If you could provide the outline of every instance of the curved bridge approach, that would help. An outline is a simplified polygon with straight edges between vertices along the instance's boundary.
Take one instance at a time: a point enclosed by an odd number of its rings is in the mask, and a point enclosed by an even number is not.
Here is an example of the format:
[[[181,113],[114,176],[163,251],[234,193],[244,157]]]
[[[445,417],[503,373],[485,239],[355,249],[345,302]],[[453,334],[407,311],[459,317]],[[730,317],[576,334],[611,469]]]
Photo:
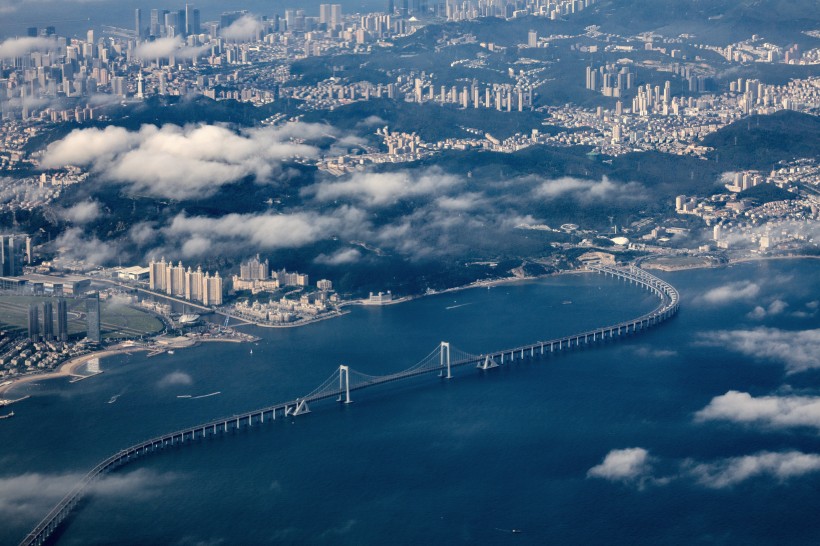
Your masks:
[[[54,507],[20,544],[24,546],[43,544],[69,515],[97,479],[109,472],[155,451],[258,425],[284,417],[301,415],[310,412],[309,404],[333,398],[342,403],[351,403],[351,392],[429,374],[436,374],[442,378],[451,379],[453,369],[467,366],[487,370],[525,359],[583,347],[641,332],[674,316],[679,309],[679,294],[673,286],[635,266],[626,268],[596,265],[586,267],[591,271],[623,280],[652,292],[659,298],[659,305],[648,313],[630,320],[554,339],[485,354],[474,355],[460,350],[444,342],[418,363],[404,371],[382,376],[372,376],[361,373],[342,365],[322,384],[305,396],[252,411],[212,421],[152,438],[119,451],[98,464]]]

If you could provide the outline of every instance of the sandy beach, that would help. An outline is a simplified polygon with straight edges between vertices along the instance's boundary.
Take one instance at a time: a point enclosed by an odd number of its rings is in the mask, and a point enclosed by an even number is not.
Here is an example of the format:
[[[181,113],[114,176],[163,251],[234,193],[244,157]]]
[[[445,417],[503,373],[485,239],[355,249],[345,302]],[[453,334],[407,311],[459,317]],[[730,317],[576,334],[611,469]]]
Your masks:
[[[119,354],[148,350],[147,348],[128,344],[121,344],[109,348],[73,358],[62,364],[57,370],[47,373],[31,375],[19,378],[11,379],[12,383],[0,388],[0,395],[4,395],[14,388],[23,384],[38,381],[72,376],[76,370],[90,361],[96,358],[102,358]]]

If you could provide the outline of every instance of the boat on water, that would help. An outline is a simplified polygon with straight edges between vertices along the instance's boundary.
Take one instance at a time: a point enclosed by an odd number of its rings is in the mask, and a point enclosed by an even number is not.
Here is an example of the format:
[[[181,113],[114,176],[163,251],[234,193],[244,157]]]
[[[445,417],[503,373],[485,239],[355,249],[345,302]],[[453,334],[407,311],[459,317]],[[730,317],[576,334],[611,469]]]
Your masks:
[[[168,349],[167,354],[172,355],[174,354],[174,350],[169,350]]]

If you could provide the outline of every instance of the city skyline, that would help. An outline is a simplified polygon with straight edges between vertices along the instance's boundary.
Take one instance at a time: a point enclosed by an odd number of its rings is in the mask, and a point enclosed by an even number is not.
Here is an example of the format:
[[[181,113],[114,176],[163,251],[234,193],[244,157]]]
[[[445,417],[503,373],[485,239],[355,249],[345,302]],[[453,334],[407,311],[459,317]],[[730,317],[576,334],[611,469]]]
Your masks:
[[[0,543],[338,544],[492,544],[517,539],[528,543],[646,545],[719,541],[757,546],[814,543],[813,517],[820,474],[818,357],[820,350],[820,17],[815,0],[412,0],[192,2],[0,0],[0,430],[14,441],[0,443]]]

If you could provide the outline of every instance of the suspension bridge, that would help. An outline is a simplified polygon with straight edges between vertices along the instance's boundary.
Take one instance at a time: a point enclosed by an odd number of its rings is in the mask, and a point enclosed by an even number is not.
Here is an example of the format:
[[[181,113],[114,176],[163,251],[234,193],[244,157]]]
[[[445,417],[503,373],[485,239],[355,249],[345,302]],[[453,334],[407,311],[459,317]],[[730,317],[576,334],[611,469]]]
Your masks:
[[[24,546],[44,544],[91,488],[94,482],[107,473],[151,453],[173,446],[177,446],[263,424],[287,417],[296,417],[310,412],[310,405],[321,401],[334,399],[341,403],[350,403],[354,392],[364,389],[426,375],[435,375],[444,379],[451,379],[456,368],[472,367],[481,370],[489,370],[519,361],[567,351],[642,332],[674,316],[679,307],[679,294],[673,286],[635,266],[625,268],[592,264],[586,269],[611,277],[621,279],[651,292],[660,299],[658,305],[650,312],[630,320],[558,338],[485,354],[472,354],[459,349],[444,341],[417,364],[400,372],[379,376],[366,375],[342,364],[321,384],[307,395],[259,409],[212,421],[152,438],[119,451],[98,464],[54,507],[20,544]]]

